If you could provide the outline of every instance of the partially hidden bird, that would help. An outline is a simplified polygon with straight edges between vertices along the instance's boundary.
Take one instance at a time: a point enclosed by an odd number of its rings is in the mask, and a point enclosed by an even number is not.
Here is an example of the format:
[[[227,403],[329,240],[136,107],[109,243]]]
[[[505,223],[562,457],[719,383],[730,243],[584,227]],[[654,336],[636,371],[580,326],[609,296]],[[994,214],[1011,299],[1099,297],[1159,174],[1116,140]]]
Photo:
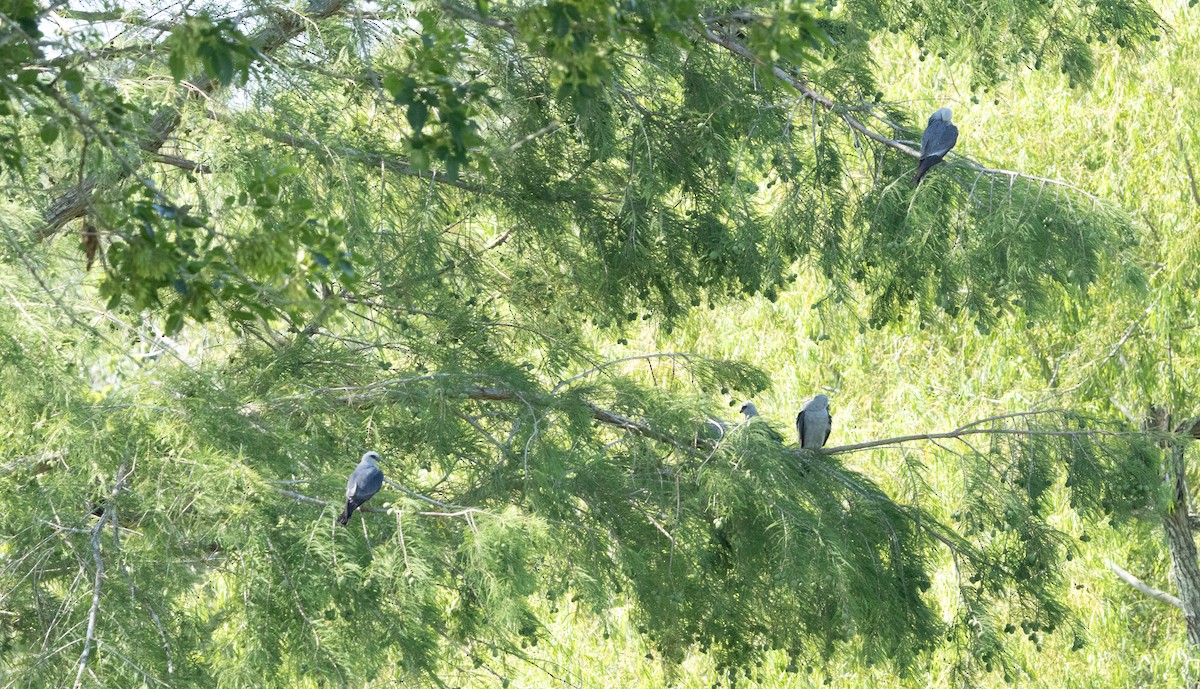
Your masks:
[[[383,484],[384,474],[377,464],[381,457],[376,451],[368,451],[362,457],[360,462],[350,476],[347,484],[346,495],[346,505],[344,510],[337,520],[338,524],[346,526],[353,512],[364,504],[379,491]]]
[[[747,401],[741,407],[739,411],[745,416],[745,423],[750,424],[759,414],[757,407],[754,403]],[[782,435],[763,420],[760,419],[761,424],[755,424],[760,426],[768,439],[777,442],[782,443],[783,439]]]

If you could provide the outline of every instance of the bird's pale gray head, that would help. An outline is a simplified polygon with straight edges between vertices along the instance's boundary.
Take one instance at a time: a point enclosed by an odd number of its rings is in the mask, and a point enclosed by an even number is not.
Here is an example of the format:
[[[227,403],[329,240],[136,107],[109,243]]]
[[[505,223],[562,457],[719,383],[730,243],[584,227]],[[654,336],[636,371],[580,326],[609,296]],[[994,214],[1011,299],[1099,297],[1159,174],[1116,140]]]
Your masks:
[[[362,461],[367,463],[374,464],[380,460],[381,456],[377,452],[373,451],[367,451],[362,457]]]
[[[758,415],[757,407],[751,402],[747,401],[741,406],[740,411],[748,419]]]
[[[824,394],[817,394],[806,406],[807,409],[827,409],[829,404],[829,398]]]
[[[940,119],[950,123],[952,117],[952,112],[950,108],[946,107],[943,107],[934,112],[930,119]]]

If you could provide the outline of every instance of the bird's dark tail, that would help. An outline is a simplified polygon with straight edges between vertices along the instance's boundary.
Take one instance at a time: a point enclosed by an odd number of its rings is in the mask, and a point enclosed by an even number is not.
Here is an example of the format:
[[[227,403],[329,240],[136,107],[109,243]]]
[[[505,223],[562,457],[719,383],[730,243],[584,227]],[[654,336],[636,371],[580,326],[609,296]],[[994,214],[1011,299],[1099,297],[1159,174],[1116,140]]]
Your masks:
[[[339,525],[346,526],[353,512],[358,506],[353,500],[347,500],[346,506],[342,514],[337,518],[337,522]]]
[[[921,159],[919,166],[915,175],[911,181],[911,186],[916,186],[925,175],[933,166],[942,161],[942,157],[938,156],[933,156]]]

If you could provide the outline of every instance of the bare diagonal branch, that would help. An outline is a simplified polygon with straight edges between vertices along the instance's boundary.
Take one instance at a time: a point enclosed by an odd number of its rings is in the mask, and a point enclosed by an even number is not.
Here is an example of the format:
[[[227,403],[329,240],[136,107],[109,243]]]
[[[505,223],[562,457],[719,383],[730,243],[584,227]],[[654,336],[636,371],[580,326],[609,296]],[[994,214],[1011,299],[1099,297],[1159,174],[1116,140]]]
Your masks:
[[[813,89],[805,82],[778,66],[771,65],[770,69],[775,76],[787,83],[801,93],[803,97],[834,113],[852,129],[872,140],[913,157],[919,157],[918,151],[899,141],[887,137],[866,126],[849,112],[839,107],[829,98]],[[758,64],[762,63],[749,49],[728,37],[720,35],[707,28],[703,28],[699,34],[706,40],[720,46],[746,60]]]
[[[825,454],[840,454],[919,441],[933,441],[947,439],[959,439],[965,436],[990,434],[995,435],[1047,436],[1094,436],[1117,437],[1143,434],[1139,433],[1130,433],[1097,429],[1061,430],[991,428],[976,427],[988,423],[1026,416],[1061,413],[1061,410],[1042,410],[1038,411],[999,415],[971,422],[951,431],[917,434],[824,448],[821,452]]]
[[[1118,565],[1111,561],[1105,559],[1105,564],[1122,580],[1140,592],[1154,599],[1172,606],[1178,608],[1182,609],[1182,603],[1179,598],[1171,594],[1152,587]]]

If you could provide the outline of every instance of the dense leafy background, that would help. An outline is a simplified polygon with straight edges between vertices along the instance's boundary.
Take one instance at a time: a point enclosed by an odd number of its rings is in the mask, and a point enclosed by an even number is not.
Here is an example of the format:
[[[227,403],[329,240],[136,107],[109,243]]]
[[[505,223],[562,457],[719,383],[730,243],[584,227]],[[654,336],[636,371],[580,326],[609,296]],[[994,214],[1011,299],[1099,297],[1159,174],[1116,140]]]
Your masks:
[[[1078,686],[1184,686],[1188,673],[1180,619],[1111,577],[1106,557],[1169,589],[1156,521],[1166,504],[1157,449],[1137,425],[1153,403],[1193,416],[1196,190],[1186,170],[1197,158],[1197,10],[1135,2],[770,4],[762,6],[581,1],[547,3],[311,5],[309,18],[268,4],[187,13],[174,6],[123,12],[14,5],[3,14],[3,263],[0,275],[0,457],[0,678],[8,685],[300,685],[382,683],[545,686],[879,683]],[[802,400],[822,389],[834,398],[834,445],[940,430],[1010,413],[965,438],[811,457],[774,443],[763,424],[786,430]],[[912,190],[910,145],[930,110],[954,106],[961,153]],[[346,474],[366,447],[381,450],[392,485],[343,531],[333,524]],[[695,436],[752,396],[766,417],[713,443]],[[61,198],[83,182],[92,192],[82,220],[63,221]],[[803,98],[794,75],[836,106]],[[869,141],[847,117],[892,142]]]

